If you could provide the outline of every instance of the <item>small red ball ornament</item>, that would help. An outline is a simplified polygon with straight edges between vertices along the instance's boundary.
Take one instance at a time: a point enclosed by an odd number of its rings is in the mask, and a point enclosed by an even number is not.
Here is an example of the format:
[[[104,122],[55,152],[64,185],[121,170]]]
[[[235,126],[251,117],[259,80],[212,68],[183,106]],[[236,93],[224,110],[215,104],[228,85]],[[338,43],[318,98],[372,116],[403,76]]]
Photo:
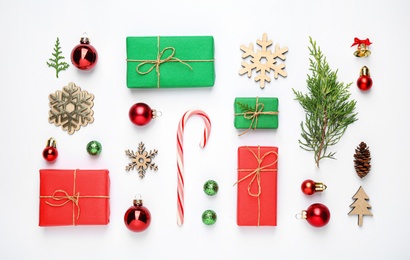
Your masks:
[[[307,195],[311,195],[315,193],[316,192],[322,192],[328,187],[324,184],[319,182],[315,182],[312,180],[308,180],[310,179],[306,180],[302,183],[301,188],[302,192]]]
[[[300,214],[300,219],[306,219],[309,224],[315,227],[322,227],[324,226],[329,222],[330,218],[330,212],[328,208],[324,205],[320,203],[316,203],[309,206],[307,210],[303,210]]]
[[[141,198],[137,199],[134,199],[133,203],[134,205],[129,208],[126,212],[124,216],[124,222],[126,226],[130,231],[137,232],[141,232],[146,230],[149,226],[151,222],[151,216],[150,212],[147,208],[143,206],[143,202]]]
[[[363,91],[367,91],[371,88],[373,83],[371,78],[369,69],[365,66],[361,67],[360,76],[357,81],[357,85],[359,89]]]
[[[91,70],[96,64],[98,60],[98,54],[96,50],[90,43],[88,36],[85,34],[81,37],[80,42],[81,43],[74,47],[71,53],[71,61],[74,66],[81,70]]]
[[[157,111],[155,109],[151,109],[147,104],[143,103],[137,103],[132,106],[131,107],[129,111],[129,118],[133,124],[140,126],[143,126],[147,124],[153,119],[154,119],[159,116]]]
[[[58,152],[56,148],[56,142],[54,138],[49,138],[45,147],[42,154],[44,159],[49,162],[52,162],[56,160],[58,156]]]

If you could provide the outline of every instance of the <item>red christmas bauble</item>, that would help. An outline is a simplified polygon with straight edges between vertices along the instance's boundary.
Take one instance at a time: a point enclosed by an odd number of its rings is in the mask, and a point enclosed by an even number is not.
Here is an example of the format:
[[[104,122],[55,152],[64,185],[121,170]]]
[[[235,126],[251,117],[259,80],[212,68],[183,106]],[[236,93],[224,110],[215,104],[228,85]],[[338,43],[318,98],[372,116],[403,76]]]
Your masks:
[[[359,89],[363,91],[367,91],[371,88],[373,83],[371,78],[370,76],[370,72],[368,68],[369,67],[364,66],[361,68],[360,75],[360,76],[357,81],[357,85]]]
[[[54,147],[46,147],[43,151],[43,157],[46,161],[51,162],[55,161],[56,160],[58,156],[58,152],[56,148]]]
[[[58,154],[56,140],[52,137],[47,140],[46,146],[43,151],[42,154],[44,159],[49,162],[52,162],[56,160],[58,156]]]
[[[311,195],[317,192],[323,192],[327,187],[324,183],[318,182],[308,179],[309,180],[306,180],[302,183],[301,188],[302,192],[307,195]]]
[[[368,91],[372,86],[372,80],[370,76],[360,76],[357,81],[357,85],[360,90],[364,91]]]
[[[306,211],[306,219],[308,223],[315,227],[322,227],[326,225],[329,222],[330,218],[330,212],[328,208],[324,205],[320,203],[316,203],[309,206],[309,207]]]
[[[153,112],[152,110],[147,104],[143,103],[136,103],[130,108],[129,113],[129,117],[132,123],[136,124],[134,125],[142,126],[147,124],[152,120],[153,116]]]
[[[74,47],[71,53],[71,61],[74,66],[82,70],[91,70],[96,64],[98,60],[98,54],[95,48],[91,45],[90,44],[88,37],[84,36],[80,39],[80,44]]]
[[[151,222],[151,216],[150,212],[147,208],[143,206],[142,201],[143,200],[134,200],[134,205],[129,208],[126,212],[124,216],[124,222],[126,226],[130,231],[137,232],[141,232],[147,229],[149,226]]]
[[[306,180],[302,183],[301,188],[302,192],[307,195],[311,195],[315,193],[315,182],[311,180]]]

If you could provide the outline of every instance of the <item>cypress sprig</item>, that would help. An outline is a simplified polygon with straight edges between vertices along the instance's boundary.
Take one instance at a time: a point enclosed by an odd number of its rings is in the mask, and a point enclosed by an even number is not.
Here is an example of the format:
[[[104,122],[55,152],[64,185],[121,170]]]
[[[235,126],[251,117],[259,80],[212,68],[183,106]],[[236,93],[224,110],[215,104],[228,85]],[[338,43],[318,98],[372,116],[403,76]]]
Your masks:
[[[236,102],[242,111],[247,112],[254,112],[255,110],[255,108],[247,104],[240,102]]]
[[[56,78],[58,78],[58,75],[60,71],[66,70],[69,66],[69,64],[65,62],[61,62],[59,61],[65,59],[65,57],[60,55],[62,54],[62,51],[61,50],[59,38],[57,36],[57,38],[54,49],[54,53],[52,53],[52,56],[55,58],[49,58],[49,61],[51,62],[47,62],[45,63],[49,66],[47,67],[51,67],[55,68],[56,72]]]
[[[321,50],[310,36],[310,45],[309,50],[311,58],[309,58],[311,75],[307,74],[307,87],[309,93],[305,94],[293,89],[296,99],[300,104],[306,113],[305,122],[301,122],[301,139],[299,139],[299,144],[302,149],[314,152],[315,162],[318,168],[321,159],[326,158],[335,159],[336,152],[328,151],[329,147],[337,144],[345,132],[348,126],[357,120],[357,114],[355,111],[356,105],[356,101],[350,99],[349,87],[352,83],[345,84],[338,81],[337,76],[337,70],[332,72]]]

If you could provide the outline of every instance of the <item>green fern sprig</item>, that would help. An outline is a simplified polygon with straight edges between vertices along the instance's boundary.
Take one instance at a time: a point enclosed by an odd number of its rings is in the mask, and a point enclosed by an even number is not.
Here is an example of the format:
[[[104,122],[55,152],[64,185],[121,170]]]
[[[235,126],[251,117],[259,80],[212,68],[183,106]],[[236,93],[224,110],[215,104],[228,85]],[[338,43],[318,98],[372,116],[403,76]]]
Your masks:
[[[61,62],[59,61],[65,59],[65,57],[60,55],[62,54],[62,51],[61,50],[59,38],[57,37],[56,43],[54,49],[54,53],[52,53],[52,56],[55,58],[49,58],[50,63],[47,60],[46,65],[47,63],[48,67],[52,67],[55,68],[56,72],[56,78],[58,78],[58,75],[60,71],[66,70],[69,66],[69,64],[65,62]]]
[[[311,75],[307,75],[307,82],[308,94],[303,94],[299,91],[292,90],[300,104],[306,113],[305,122],[301,122],[301,139],[299,139],[299,144],[302,149],[314,152],[315,163],[319,168],[319,161],[324,158],[328,158],[335,159],[336,152],[329,152],[328,148],[338,143],[345,132],[348,126],[357,120],[357,113],[355,113],[356,101],[350,99],[349,87],[352,83],[346,84],[338,82],[337,77],[337,71],[332,71],[319,47],[317,47],[316,42],[310,38],[311,47],[309,47],[310,54],[313,58],[309,58]]]
[[[242,103],[240,102],[236,102],[237,105],[238,103],[238,105],[243,112],[254,112],[255,110],[255,108],[247,104]]]

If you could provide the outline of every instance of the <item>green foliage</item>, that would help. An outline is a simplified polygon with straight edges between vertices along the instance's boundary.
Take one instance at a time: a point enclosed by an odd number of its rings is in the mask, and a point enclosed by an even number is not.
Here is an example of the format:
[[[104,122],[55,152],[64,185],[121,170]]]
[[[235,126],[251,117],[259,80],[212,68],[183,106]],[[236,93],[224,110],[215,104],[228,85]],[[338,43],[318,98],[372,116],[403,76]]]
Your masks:
[[[60,55],[62,54],[62,51],[61,50],[59,38],[57,37],[56,43],[54,49],[54,53],[52,53],[52,56],[55,58],[50,58],[49,61],[51,62],[47,62],[45,63],[49,66],[47,67],[51,67],[55,68],[56,72],[56,76],[58,79],[58,75],[60,71],[66,70],[69,66],[69,64],[65,62],[61,62],[59,61],[65,59],[65,57]]]
[[[239,102],[236,102],[242,111],[247,112],[254,112],[255,110],[256,109],[251,106],[250,105]]]
[[[299,139],[300,147],[308,151],[313,151],[316,164],[319,168],[319,161],[324,158],[329,158],[334,159],[335,152],[328,152],[329,147],[337,144],[345,132],[348,126],[357,120],[355,111],[356,105],[356,101],[350,99],[349,87],[352,83],[346,84],[338,82],[337,77],[337,71],[332,71],[319,47],[317,47],[316,42],[310,38],[311,47],[309,47],[310,55],[310,67],[311,75],[307,75],[307,82],[308,94],[303,94],[299,91],[292,90],[300,104],[306,113],[305,122],[301,122],[301,134],[302,140]]]

